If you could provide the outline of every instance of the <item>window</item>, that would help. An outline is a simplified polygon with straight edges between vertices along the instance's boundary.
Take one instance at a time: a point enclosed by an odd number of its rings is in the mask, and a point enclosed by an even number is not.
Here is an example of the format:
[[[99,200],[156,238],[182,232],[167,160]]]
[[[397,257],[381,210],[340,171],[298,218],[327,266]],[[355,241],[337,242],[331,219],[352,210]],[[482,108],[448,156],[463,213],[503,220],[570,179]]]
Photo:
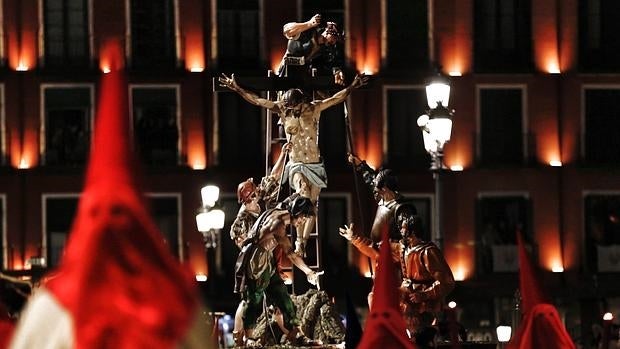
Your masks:
[[[426,0],[411,0],[407,1],[386,1],[387,22],[387,60],[386,64],[389,69],[412,71],[413,70],[425,70],[429,69],[428,63],[429,57],[427,2]],[[403,25],[403,23],[408,23],[412,25]]]
[[[149,86],[132,86],[131,91],[135,147],[140,158],[144,164],[151,166],[173,166],[178,164],[179,158],[179,143],[178,86],[167,87]]]
[[[533,241],[531,227],[531,206],[528,193],[489,193],[480,194],[476,204],[476,252],[477,262],[476,269],[480,275],[490,272],[514,272],[518,271],[517,232],[521,231],[525,243],[530,245]]]
[[[524,88],[512,87],[478,87],[479,116],[477,142],[478,146],[478,160],[483,165],[518,165],[524,163],[524,132],[525,128],[524,121]]]
[[[181,194],[164,194],[154,193],[152,194],[147,194],[150,212],[155,224],[164,237],[164,240],[169,247],[174,256],[180,257],[181,252],[179,244],[180,240],[180,221],[181,211],[180,204]]]
[[[218,120],[219,128],[218,132],[219,146],[219,164],[229,168],[234,168],[247,170],[252,169],[259,169],[264,160],[262,148],[264,149],[262,133],[263,133],[262,118],[261,108],[255,106],[248,103],[235,93],[218,93]]]
[[[56,266],[62,257],[66,244],[77,210],[79,198],[79,194],[43,194],[43,201],[44,227],[44,235],[47,258],[47,267],[51,268]],[[148,197],[150,212],[156,225],[162,234],[171,251],[175,256],[179,256],[180,206],[180,195],[176,194],[149,194]]]
[[[584,197],[585,230],[586,260],[588,269],[592,271],[605,272],[620,272],[620,193],[587,193]]]
[[[530,71],[532,66],[531,49],[531,24],[530,1],[526,0],[475,0],[474,5],[474,68],[476,72],[483,73],[508,72],[521,72]]]
[[[132,67],[137,69],[146,68],[174,68],[176,61],[176,50],[174,0],[130,0],[131,5],[130,9],[131,21],[130,25],[131,33],[131,63]]]
[[[582,149],[585,160],[588,164],[595,165],[609,165],[616,166],[620,161],[620,139],[617,135],[617,130],[620,129],[620,107],[617,103],[620,97],[620,87],[586,87],[584,90],[584,114],[583,119],[584,139],[582,143],[585,149]]]
[[[425,91],[423,87],[399,88],[388,88],[385,90],[386,116],[385,124],[387,127],[387,148],[389,167],[393,169],[428,169],[430,165],[430,158],[424,147],[422,133],[417,124],[417,117],[425,112],[427,108],[427,103]]]
[[[89,63],[89,25],[88,0],[44,0],[43,16],[44,28],[44,49],[45,65],[48,67],[62,67],[87,66]]]
[[[245,68],[252,67],[256,68],[259,61],[260,53],[259,16],[259,0],[217,0],[217,38],[218,64],[220,68]],[[282,36],[283,44],[285,39]]]
[[[46,260],[48,268],[52,268],[58,265],[63,253],[67,240],[77,209],[79,194],[43,194],[43,210],[44,246],[48,246],[45,252],[47,256]]]
[[[579,19],[579,62],[580,70],[588,72],[600,72],[611,71],[616,72],[620,70],[620,42],[617,37],[617,34],[620,30],[620,2],[613,0],[581,0],[579,3],[579,9],[578,13]]]
[[[90,144],[92,116],[92,86],[47,86],[43,85],[44,107],[42,125],[44,125],[44,140],[40,143],[45,146],[42,153],[44,164],[50,166],[81,166],[85,164]]]

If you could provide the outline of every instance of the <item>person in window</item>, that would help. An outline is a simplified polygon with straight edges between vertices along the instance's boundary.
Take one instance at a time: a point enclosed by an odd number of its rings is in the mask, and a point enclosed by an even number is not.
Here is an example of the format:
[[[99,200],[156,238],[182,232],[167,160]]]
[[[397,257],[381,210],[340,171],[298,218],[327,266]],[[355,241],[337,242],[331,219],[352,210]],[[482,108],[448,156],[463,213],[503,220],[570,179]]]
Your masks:
[[[399,227],[394,224],[394,215],[396,207],[400,204],[406,202],[405,198],[398,192],[398,179],[393,173],[391,169],[374,170],[358,157],[352,154],[348,154],[348,161],[354,165],[356,172],[360,174],[367,185],[373,191],[373,195],[378,204],[375,216],[371,230],[371,238],[376,244],[381,238],[382,228],[388,226],[390,239],[400,239]],[[417,213],[413,204],[408,203],[413,209],[415,214]]]
[[[401,234],[400,242],[391,242],[392,258],[400,265],[402,280],[400,288],[400,307],[409,331],[419,345],[427,345],[429,329],[436,321],[437,315],[443,307],[444,299],[455,288],[455,281],[450,268],[439,249],[434,243],[424,241],[420,238],[421,234],[421,220],[415,213],[415,209],[412,205],[404,203],[398,206],[395,212],[395,223]],[[351,225],[340,228],[340,234],[348,240],[364,254],[376,261],[378,260],[379,252],[370,239],[355,235]],[[372,292],[369,296],[370,305],[372,309]]]
[[[250,339],[248,344],[254,344],[257,339],[253,338],[253,334],[258,318],[263,311],[265,297],[279,308],[282,313],[284,326],[287,331],[283,341],[287,344],[300,345],[313,345],[318,344],[305,336],[299,327],[299,321],[296,316],[295,308],[285,285],[277,270],[277,265],[273,252],[276,247],[281,247],[287,257],[306,274],[309,283],[316,285],[318,281],[318,276],[323,272],[315,272],[306,265],[302,258],[293,251],[292,245],[286,234],[288,225],[301,226],[307,218],[314,215],[314,205],[309,198],[298,197],[284,207],[268,210],[261,214],[249,233],[237,260],[235,268],[235,292],[241,294],[245,304],[242,315],[246,336]]]
[[[230,77],[223,74],[219,79],[220,84],[236,92],[250,103],[273,111],[279,115],[288,140],[292,144],[289,154],[289,159],[284,170],[284,182],[288,181],[293,189],[302,196],[310,198],[315,205],[317,201],[321,190],[327,186],[327,177],[324,165],[321,158],[318,142],[319,123],[322,111],[345,100],[351,91],[366,84],[369,78],[358,74],[350,85],[328,98],[321,100],[306,101],[302,91],[298,89],[291,89],[285,92],[281,99],[274,101],[262,98],[240,87],[235,81],[234,74]],[[315,226],[315,220],[312,216],[297,231],[296,252],[304,256],[306,242]]]
[[[291,22],[283,25],[283,35],[288,39],[287,48],[278,69],[278,76],[292,78],[299,87],[305,86],[306,79],[312,76],[312,69],[316,69],[318,75],[333,75],[335,84],[344,86],[344,75],[341,69],[343,62],[343,58],[341,43],[342,37],[335,22],[327,22],[323,27],[321,16],[317,14],[305,22]]]

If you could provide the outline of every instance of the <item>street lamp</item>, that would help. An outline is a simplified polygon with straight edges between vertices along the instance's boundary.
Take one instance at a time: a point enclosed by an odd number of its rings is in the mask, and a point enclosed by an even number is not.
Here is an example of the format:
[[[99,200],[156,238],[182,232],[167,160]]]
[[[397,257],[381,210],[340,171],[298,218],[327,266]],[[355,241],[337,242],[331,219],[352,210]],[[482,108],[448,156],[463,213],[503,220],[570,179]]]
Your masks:
[[[196,215],[197,230],[202,233],[206,248],[213,248],[217,247],[217,237],[219,230],[224,227],[225,215],[224,211],[219,208],[216,203],[219,196],[219,187],[212,185],[207,185],[201,189],[201,194],[202,204]]]
[[[510,326],[504,325],[498,325],[496,329],[496,333],[498,341],[500,345],[500,348],[504,348],[506,342],[510,341],[512,332],[512,328]]]
[[[426,87],[427,103],[429,109],[417,119],[417,123],[422,132],[425,149],[431,156],[431,169],[435,183],[435,216],[436,226],[434,240],[439,248],[443,249],[443,231],[441,211],[441,199],[442,197],[441,172],[447,168],[443,162],[443,149],[445,144],[450,140],[452,127],[453,110],[448,109],[448,105],[450,93],[450,86],[448,80],[442,76],[437,76]]]

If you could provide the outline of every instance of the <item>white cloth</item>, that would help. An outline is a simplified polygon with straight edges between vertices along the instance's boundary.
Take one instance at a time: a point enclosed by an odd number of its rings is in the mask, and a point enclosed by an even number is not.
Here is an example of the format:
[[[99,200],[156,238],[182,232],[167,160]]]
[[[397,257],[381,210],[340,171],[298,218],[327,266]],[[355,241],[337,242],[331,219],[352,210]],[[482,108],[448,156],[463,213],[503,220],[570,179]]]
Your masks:
[[[298,190],[297,189],[293,180],[293,175],[296,173],[302,173],[308,180],[311,183],[317,187],[322,188],[327,188],[327,176],[323,162],[317,163],[305,163],[288,161],[286,165],[284,171],[284,179],[285,183],[288,180],[291,186],[294,190]]]
[[[45,288],[42,287],[33,294],[21,316],[9,347],[9,349],[70,349],[74,347],[74,329],[73,320],[69,313],[58,302],[52,293],[48,292]]]

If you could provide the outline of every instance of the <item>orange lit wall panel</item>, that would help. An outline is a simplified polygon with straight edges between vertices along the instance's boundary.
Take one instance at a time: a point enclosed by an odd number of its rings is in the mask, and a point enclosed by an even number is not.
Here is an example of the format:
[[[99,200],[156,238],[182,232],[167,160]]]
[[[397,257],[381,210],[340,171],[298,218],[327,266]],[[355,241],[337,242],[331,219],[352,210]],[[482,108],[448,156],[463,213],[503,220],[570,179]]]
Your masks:
[[[528,119],[531,132],[535,135],[536,145],[536,152],[535,156],[538,161],[544,164],[548,164],[551,160],[562,160],[561,158],[558,135],[558,124],[557,117],[558,115],[557,100],[559,89],[556,79],[535,78],[528,87]]]
[[[23,109],[23,123],[22,158],[23,158],[30,162],[30,167],[38,166],[39,162],[39,139],[40,121],[39,114],[40,108],[39,81],[32,79],[24,79],[24,88],[22,96]]]
[[[93,4],[94,54],[100,65],[100,69],[104,70],[109,67],[111,60],[110,51],[108,50],[110,42],[115,40],[119,42],[127,44],[125,37],[125,20],[126,16],[124,2],[122,1],[94,1]],[[125,46],[122,47],[123,53],[125,53]]]
[[[20,51],[20,38],[19,38],[21,31],[18,27],[21,8],[20,7],[20,2],[16,1],[3,1],[3,22],[6,38],[6,46],[5,53],[7,57],[8,63],[11,68],[15,69],[19,63]]]
[[[575,163],[580,158],[581,116],[581,81],[569,75],[568,77],[562,77],[562,88],[560,92],[562,107],[561,111],[562,153],[562,160],[564,164]]]
[[[533,51],[535,63],[537,70],[548,73],[553,72],[559,72],[559,62],[558,39],[556,12],[556,2],[548,1],[534,1],[532,4],[532,23],[533,37],[536,38],[533,42]]]
[[[550,169],[545,174],[539,173],[535,182],[530,184],[532,208],[533,230],[538,247],[540,267],[550,272],[555,266],[563,266],[561,241],[559,228],[560,226],[559,216],[558,187],[558,169]]]
[[[203,11],[203,3],[206,7],[206,2],[197,0],[179,1],[179,7],[180,29],[183,34],[184,41],[181,46],[184,50],[181,54],[185,62],[186,70],[194,72],[201,72],[206,68],[203,29],[204,18],[202,17]]]
[[[444,33],[448,39],[443,42],[440,47],[441,51],[441,63],[445,72],[459,72],[463,75],[471,72],[472,68],[473,58],[472,54],[473,50],[472,44],[473,30],[473,14],[472,10],[473,0],[461,0],[453,2],[454,9],[453,16],[449,16],[453,23],[453,31],[451,37]]]
[[[187,154],[187,158],[188,166],[196,170],[205,169],[207,164],[206,152],[203,127],[204,127],[202,120],[198,118],[187,119],[185,125],[187,128],[186,134]]]
[[[476,132],[475,97],[475,90],[471,76],[464,76],[462,77],[453,77],[451,80],[452,90],[450,102],[450,108],[454,109],[455,113],[453,121],[453,128],[451,140],[445,145],[445,161],[447,166],[461,166],[466,169],[473,164],[475,156],[475,136]]]
[[[188,255],[187,259],[190,267],[195,274],[200,274],[209,276],[209,270],[213,270],[214,266],[208,266],[207,259],[206,257],[204,244],[200,243],[189,243],[188,246]],[[213,250],[208,250],[206,253],[213,253]]]
[[[348,105],[354,145],[354,153],[362,159],[366,160],[369,165],[374,168],[379,168],[382,164],[383,157],[382,140],[382,122],[381,99],[375,93],[362,89],[353,92],[349,98],[352,104]]]
[[[381,55],[381,1],[368,1],[353,4],[353,0],[348,2],[349,6],[359,6],[363,15],[358,17],[362,22],[357,24],[356,28],[352,27],[354,19],[352,15],[350,29],[352,37],[346,39],[351,41],[349,45],[355,45],[351,53],[351,57],[354,61],[357,71],[375,75],[380,69]]]
[[[208,164],[205,136],[205,121],[207,118],[205,114],[207,109],[207,102],[201,98],[195,98],[195,95],[187,93],[181,93],[181,120],[182,124],[181,127],[182,133],[181,137],[182,151],[187,157],[187,165],[194,169],[204,169]],[[187,79],[183,82],[182,91],[199,91],[203,89],[202,77],[198,74],[190,74]]]
[[[475,177],[471,176],[467,173],[457,173],[451,173],[444,178],[444,194],[445,194],[443,203],[444,241],[443,241],[445,257],[456,277],[460,279],[467,279],[475,272],[475,246],[473,242],[476,241],[475,230],[475,221],[471,219],[475,214],[475,205],[471,205],[476,199],[478,185],[475,181]],[[459,198],[454,200],[447,199],[447,197]]]
[[[32,14],[32,10],[37,8],[37,0],[23,0],[21,1],[2,2],[5,4],[3,16],[7,40],[7,55],[9,66],[14,70],[18,68],[28,70],[32,69],[36,66],[37,54],[37,42],[38,16]]]

